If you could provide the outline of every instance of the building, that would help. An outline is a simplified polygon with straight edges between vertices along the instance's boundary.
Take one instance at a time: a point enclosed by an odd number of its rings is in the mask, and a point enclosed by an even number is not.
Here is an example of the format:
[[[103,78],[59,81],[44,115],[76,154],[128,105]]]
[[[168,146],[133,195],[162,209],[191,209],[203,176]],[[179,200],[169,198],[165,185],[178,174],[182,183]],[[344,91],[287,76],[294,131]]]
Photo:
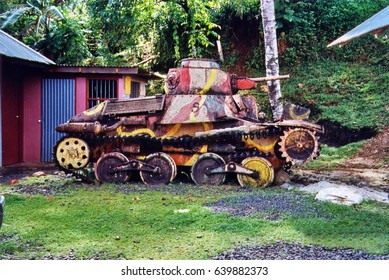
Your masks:
[[[72,66],[58,66],[53,62],[27,46],[0,30],[0,166],[22,163],[47,162],[52,162],[52,148],[61,135],[55,131],[55,127],[60,123],[66,122],[69,118],[91,107],[108,98],[127,99],[146,95],[146,84],[149,80],[161,79],[160,77],[149,73],[137,67],[94,67]]]

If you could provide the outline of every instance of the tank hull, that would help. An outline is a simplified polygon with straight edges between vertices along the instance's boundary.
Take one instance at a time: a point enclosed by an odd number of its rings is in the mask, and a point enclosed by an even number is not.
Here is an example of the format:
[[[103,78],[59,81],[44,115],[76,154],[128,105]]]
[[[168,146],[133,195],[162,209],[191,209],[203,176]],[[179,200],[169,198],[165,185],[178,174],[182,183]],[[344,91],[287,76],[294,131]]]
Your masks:
[[[59,167],[68,172],[82,170],[90,166],[94,168],[96,178],[102,182],[122,183],[129,180],[131,172],[139,172],[142,180],[147,184],[164,184],[173,180],[180,168],[190,168],[190,175],[196,184],[223,184],[226,173],[236,173],[239,183],[265,187],[273,182],[275,172],[288,167],[293,164],[309,161],[317,157],[319,151],[317,134],[323,133],[322,127],[306,121],[307,111],[288,110],[289,114],[299,116],[298,120],[286,120],[278,122],[265,122],[258,118],[259,112],[255,97],[236,94],[238,88],[250,88],[252,81],[241,78],[231,77],[221,70],[201,61],[193,66],[193,61],[189,61],[182,68],[170,70],[167,80],[168,94],[124,100],[108,100],[71,118],[68,122],[58,126],[56,130],[68,135],[58,141],[54,149],[55,160]]]

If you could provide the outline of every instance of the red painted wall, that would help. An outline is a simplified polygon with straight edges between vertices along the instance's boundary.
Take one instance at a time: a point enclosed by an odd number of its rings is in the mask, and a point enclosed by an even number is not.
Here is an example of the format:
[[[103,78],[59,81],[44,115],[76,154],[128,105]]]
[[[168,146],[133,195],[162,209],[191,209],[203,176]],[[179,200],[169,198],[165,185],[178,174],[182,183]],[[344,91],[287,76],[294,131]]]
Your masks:
[[[75,83],[75,113],[78,114],[86,110],[87,106],[87,78],[85,77],[77,77]]]
[[[23,158],[23,162],[40,162],[41,156],[41,77],[35,76],[27,77],[24,79],[23,102]]]

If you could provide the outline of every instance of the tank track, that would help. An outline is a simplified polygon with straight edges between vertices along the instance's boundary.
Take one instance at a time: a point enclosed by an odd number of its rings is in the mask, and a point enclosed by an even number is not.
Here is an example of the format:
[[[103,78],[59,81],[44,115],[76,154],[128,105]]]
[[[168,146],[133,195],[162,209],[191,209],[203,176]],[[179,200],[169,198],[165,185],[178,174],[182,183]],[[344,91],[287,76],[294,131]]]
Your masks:
[[[210,143],[225,144],[243,144],[244,140],[265,138],[280,135],[283,131],[283,129],[275,127],[270,127],[265,130],[254,132],[256,133],[232,132],[225,132],[213,135],[201,136],[198,137],[186,135],[178,137],[171,137],[167,138],[153,137],[148,134],[139,134],[132,136],[126,136],[122,137],[117,135],[113,136],[103,135],[99,136],[82,134],[81,133],[69,134],[59,139],[53,149],[54,153],[53,154],[55,163],[58,168],[68,174],[70,174],[83,181],[88,182],[94,181],[84,171],[85,167],[80,169],[66,169],[60,165],[55,155],[59,143],[65,138],[74,137],[81,139],[88,143],[90,151],[92,151],[99,147],[110,146],[115,150],[121,152],[120,147],[124,144],[129,143],[142,145],[163,146],[168,146],[174,148],[192,149],[192,147],[205,145]],[[245,158],[250,157],[256,157],[271,158],[277,156],[269,152],[265,153],[257,150],[255,148],[249,149],[243,147],[240,151],[238,147],[238,151],[227,153],[225,154],[229,161],[239,162]],[[290,167],[290,165],[286,165],[285,169]]]

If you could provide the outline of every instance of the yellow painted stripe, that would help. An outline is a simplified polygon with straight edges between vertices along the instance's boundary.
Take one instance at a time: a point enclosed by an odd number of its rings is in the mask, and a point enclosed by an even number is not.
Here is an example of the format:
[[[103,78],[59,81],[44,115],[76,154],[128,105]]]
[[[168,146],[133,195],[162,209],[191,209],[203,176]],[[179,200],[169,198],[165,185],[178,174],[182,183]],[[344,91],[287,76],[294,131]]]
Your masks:
[[[208,150],[208,145],[203,145],[200,151],[200,153],[206,153]]]
[[[204,123],[206,122],[202,123],[204,128],[204,131],[208,131],[212,129],[211,125],[208,123]]]
[[[274,143],[267,145],[262,145],[258,143],[257,143],[251,139],[246,139],[248,140],[245,140],[248,144],[253,146],[259,150],[264,151],[271,151],[276,144],[278,140],[278,139],[274,141]]]
[[[102,111],[102,110],[104,107],[105,103],[100,103],[100,104],[96,106],[96,107],[89,110],[83,112],[84,115],[89,115],[87,116],[93,115],[101,111]]]
[[[195,114],[201,110],[201,108],[204,104],[206,100],[207,96],[203,95],[205,96],[201,96],[201,99],[199,103],[198,110],[194,112],[193,111],[190,113],[189,120],[193,122],[197,122],[198,121],[195,115]]]
[[[199,156],[199,154],[195,154],[187,161],[186,161],[184,166],[192,166]]]
[[[212,69],[210,75],[210,76],[207,82],[204,87],[198,94],[200,94],[201,95],[206,93],[214,83],[216,77],[217,71],[216,73],[216,69]]]
[[[180,130],[181,126],[181,124],[177,124],[175,125],[174,126],[174,127],[170,129],[169,130],[166,134],[161,137],[164,138],[170,137],[176,135],[179,130]]]
[[[147,134],[153,137],[155,137],[155,133],[151,130],[147,128],[138,129],[130,132],[123,132],[122,127],[123,126],[119,126],[117,129],[117,132],[119,136],[133,136],[139,134]]]

